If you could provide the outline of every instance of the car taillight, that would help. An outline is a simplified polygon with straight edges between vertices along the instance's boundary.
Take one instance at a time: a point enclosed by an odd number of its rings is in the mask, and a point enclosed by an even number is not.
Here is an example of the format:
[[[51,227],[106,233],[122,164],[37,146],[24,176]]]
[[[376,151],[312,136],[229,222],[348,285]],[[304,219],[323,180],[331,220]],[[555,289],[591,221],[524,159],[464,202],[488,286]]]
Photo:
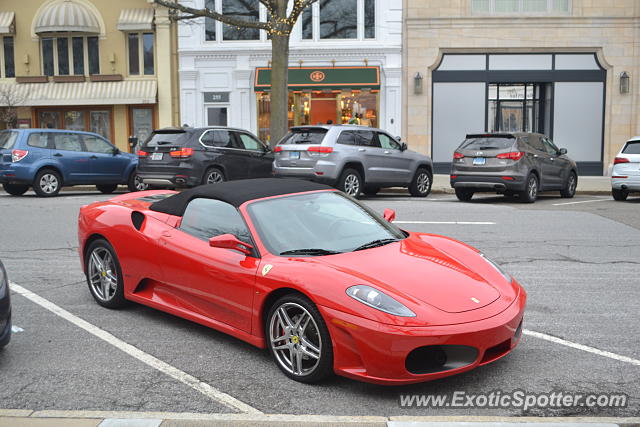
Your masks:
[[[453,159],[461,159],[465,157],[462,153],[456,152],[454,152],[453,157]]]
[[[186,148],[184,147],[179,150],[173,151],[170,152],[170,156],[173,158],[186,158],[191,157],[193,153],[193,149],[191,148]]]
[[[12,162],[18,162],[28,155],[28,151],[27,150],[13,149],[12,152]]]
[[[333,148],[332,147],[322,146],[312,146],[307,149],[308,152],[325,153],[331,153],[333,152]]]
[[[506,180],[513,181],[514,179],[513,177],[507,176],[502,176],[501,179]]]
[[[614,165],[617,164],[624,163],[628,163],[630,162],[629,159],[621,157],[616,157],[614,160]]]
[[[282,147],[278,146],[277,145],[274,149],[275,154],[276,153],[281,152],[283,151]]]
[[[516,161],[520,160],[524,155],[526,153],[519,151],[518,152],[514,152],[504,153],[498,154],[496,157],[500,159],[510,159]]]
[[[148,153],[142,150],[138,150],[137,154],[139,158],[140,157],[143,158],[148,156]]]

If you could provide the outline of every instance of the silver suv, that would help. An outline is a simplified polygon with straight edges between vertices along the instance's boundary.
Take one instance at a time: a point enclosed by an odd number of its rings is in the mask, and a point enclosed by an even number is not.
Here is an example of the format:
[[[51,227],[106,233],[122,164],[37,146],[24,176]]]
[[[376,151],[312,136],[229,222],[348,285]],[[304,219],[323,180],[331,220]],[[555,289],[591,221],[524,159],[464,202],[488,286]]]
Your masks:
[[[430,193],[432,184],[432,160],[427,156],[408,150],[407,145],[379,129],[355,125],[320,125],[293,127],[290,133],[281,140],[275,148],[274,173],[278,176],[303,178],[332,185],[350,195],[356,197],[361,193],[374,196],[382,187],[407,187],[411,195],[418,197],[425,197]]]

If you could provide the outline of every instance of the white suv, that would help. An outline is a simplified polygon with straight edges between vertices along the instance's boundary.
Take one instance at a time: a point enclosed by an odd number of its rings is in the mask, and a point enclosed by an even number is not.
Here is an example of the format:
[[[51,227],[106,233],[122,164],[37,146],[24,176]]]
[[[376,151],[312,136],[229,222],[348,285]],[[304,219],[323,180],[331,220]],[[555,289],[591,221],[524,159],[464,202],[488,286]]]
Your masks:
[[[630,192],[640,192],[640,136],[637,136],[627,141],[619,153],[615,158],[613,167],[611,180],[612,188],[612,195],[615,200],[622,201],[626,200]]]

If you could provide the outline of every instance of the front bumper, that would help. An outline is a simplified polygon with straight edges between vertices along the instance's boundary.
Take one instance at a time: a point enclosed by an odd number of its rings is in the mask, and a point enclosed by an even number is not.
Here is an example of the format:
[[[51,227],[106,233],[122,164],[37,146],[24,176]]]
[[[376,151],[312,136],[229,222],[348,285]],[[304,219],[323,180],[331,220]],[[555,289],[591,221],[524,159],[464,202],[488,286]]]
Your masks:
[[[516,300],[506,309],[498,315],[478,321],[454,325],[426,327],[401,327],[379,323],[322,306],[318,307],[326,321],[333,341],[334,357],[334,371],[339,375],[362,381],[385,385],[401,385],[429,381],[461,373],[492,362],[504,356],[516,347],[520,338],[526,298],[526,294],[522,290]],[[474,347],[477,352],[474,360],[464,365],[425,374],[413,374],[407,368],[407,358],[412,351],[420,347],[429,346],[450,346]]]
[[[455,189],[467,189],[475,191],[495,192],[514,191],[524,191],[525,187],[525,178],[517,175],[500,176],[458,175],[455,178],[451,177],[450,182],[451,187]],[[504,179],[505,177],[511,178],[513,179]]]

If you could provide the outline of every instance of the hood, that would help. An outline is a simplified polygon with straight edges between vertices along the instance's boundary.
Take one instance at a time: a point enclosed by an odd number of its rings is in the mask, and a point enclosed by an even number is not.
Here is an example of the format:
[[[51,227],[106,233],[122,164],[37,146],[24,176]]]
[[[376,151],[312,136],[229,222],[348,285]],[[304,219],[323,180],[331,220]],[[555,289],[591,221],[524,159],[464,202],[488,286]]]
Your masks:
[[[445,253],[413,233],[405,240],[380,247],[346,254],[314,258],[319,261],[355,278],[353,284],[367,284],[379,289],[393,297],[398,296],[419,305],[426,304],[448,313],[459,313],[482,308],[497,300],[501,292],[477,271],[492,268],[483,260],[474,260],[475,270],[472,269],[449,251]],[[461,257],[481,257],[461,245],[460,249]]]

